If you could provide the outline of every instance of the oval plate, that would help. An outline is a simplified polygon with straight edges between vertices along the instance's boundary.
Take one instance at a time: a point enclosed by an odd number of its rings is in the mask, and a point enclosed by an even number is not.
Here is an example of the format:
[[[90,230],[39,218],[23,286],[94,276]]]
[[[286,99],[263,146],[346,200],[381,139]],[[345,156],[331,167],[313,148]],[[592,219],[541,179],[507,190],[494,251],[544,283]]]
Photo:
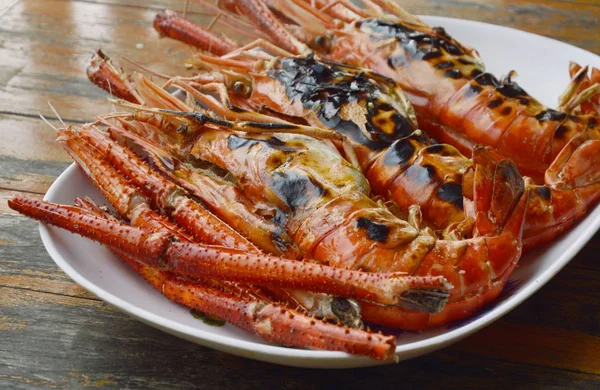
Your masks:
[[[45,247],[58,266],[76,282],[105,301],[146,323],[174,335],[205,346],[244,357],[285,365],[315,368],[351,368],[383,364],[369,359],[336,352],[293,349],[268,344],[256,337],[229,325],[222,327],[212,327],[192,317],[189,309],[169,301],[106,249],[92,242],[59,229],[40,225],[40,233]],[[479,49],[489,71],[497,75],[507,74],[511,69],[517,70],[523,87],[547,105],[555,106],[558,97],[569,81],[568,72],[569,61],[573,60],[581,64],[600,67],[600,58],[581,49],[543,37],[503,27],[476,22],[437,17],[423,17],[428,23],[446,27],[449,33],[459,40]],[[600,227],[600,207],[596,207],[591,214],[553,244],[523,258],[500,297],[473,317],[447,326],[418,333],[397,331],[397,355],[401,360],[416,357],[454,343],[498,319],[524,301],[547,282],[576,255]],[[53,183],[46,196],[47,201],[70,204],[76,196],[90,196],[101,204],[107,202],[76,166],[72,165]]]

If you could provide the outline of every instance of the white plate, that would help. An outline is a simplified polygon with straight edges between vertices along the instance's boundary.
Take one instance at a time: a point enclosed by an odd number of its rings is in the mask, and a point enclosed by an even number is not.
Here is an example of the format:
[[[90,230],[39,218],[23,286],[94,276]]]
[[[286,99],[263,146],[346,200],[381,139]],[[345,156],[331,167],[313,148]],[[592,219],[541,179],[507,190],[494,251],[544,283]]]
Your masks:
[[[123,264],[105,248],[62,230],[41,225],[40,230],[43,243],[58,266],[79,284],[100,298],[150,325],[199,344],[237,355],[264,361],[293,366],[327,368],[349,368],[381,364],[370,359],[337,352],[302,350],[270,345],[255,337],[231,326],[212,327],[192,317],[188,309],[169,301]],[[512,68],[518,71],[521,85],[545,104],[553,106],[569,80],[568,69],[569,60],[600,67],[600,58],[581,49],[543,37],[503,27],[468,21],[437,17],[424,17],[430,24],[445,26],[450,34],[479,50],[490,71],[497,75],[507,74]],[[420,333],[398,332],[396,352],[400,359],[412,358],[446,346],[461,339],[496,320],[520,304],[546,283],[571,260],[600,227],[600,207],[596,207],[591,214],[554,244],[522,259],[520,264],[500,298],[475,316],[452,325]],[[47,200],[60,203],[71,203],[75,197],[88,195],[103,203],[103,198],[77,167],[72,165],[56,180],[46,195]]]

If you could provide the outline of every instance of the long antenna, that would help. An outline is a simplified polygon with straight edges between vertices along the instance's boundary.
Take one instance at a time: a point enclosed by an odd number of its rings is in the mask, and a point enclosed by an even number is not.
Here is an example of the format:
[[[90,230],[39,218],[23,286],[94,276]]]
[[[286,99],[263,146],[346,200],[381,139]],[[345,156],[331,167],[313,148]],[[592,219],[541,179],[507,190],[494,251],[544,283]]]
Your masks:
[[[182,15],[184,19],[186,19],[188,11],[189,5],[189,0],[186,0],[185,3],[183,13],[183,15]]]
[[[47,101],[47,103],[52,111],[63,126],[67,127],[67,126],[57,111],[53,106],[50,101]]]
[[[109,94],[112,96],[114,96],[112,90],[112,84],[109,80],[107,84],[108,84]],[[111,104],[113,114],[114,113],[116,113],[116,106],[113,104]]]
[[[167,80],[173,78],[172,76],[167,75],[154,71],[151,69],[145,66],[140,64],[129,58],[125,56],[121,56],[121,60],[122,59],[127,62],[140,69],[160,78],[167,79]]]
[[[41,113],[42,112],[38,112],[39,117],[43,120],[46,124],[57,132],[58,132],[58,128],[57,128],[46,119]]]

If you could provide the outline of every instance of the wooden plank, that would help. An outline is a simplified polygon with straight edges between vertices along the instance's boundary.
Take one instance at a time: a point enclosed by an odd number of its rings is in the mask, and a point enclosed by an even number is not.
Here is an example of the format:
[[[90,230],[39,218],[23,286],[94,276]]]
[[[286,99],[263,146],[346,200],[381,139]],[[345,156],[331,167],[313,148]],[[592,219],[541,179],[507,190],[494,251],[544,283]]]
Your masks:
[[[109,5],[117,9],[122,7],[129,8],[134,8],[151,9],[157,11],[167,9],[171,9],[182,13],[185,5],[185,0],[112,0],[78,0],[78,2],[82,2],[100,4]],[[198,8],[195,3],[195,1],[190,1],[188,5],[188,11],[193,12]],[[208,0],[209,3],[215,3],[211,0]]]
[[[19,214],[8,207],[8,200],[19,194],[24,194],[23,192],[17,191],[8,190],[0,189],[0,215],[10,215],[15,216]],[[26,193],[26,195],[36,199],[42,199],[44,195],[33,193]]]
[[[69,161],[48,161],[26,160],[0,155],[0,164],[3,168],[0,171],[0,188],[6,190],[13,190],[40,193],[45,193],[55,178],[67,168],[70,163]]]
[[[13,115],[0,114],[0,167],[0,190],[23,191],[44,194],[54,180],[71,162],[70,158],[56,141],[56,132],[37,117],[29,117]],[[0,214],[7,211],[0,200]],[[60,126],[59,122],[52,121],[56,126]]]
[[[529,324],[515,323],[503,320],[499,324],[486,328],[455,347],[458,351],[465,351],[495,358],[502,358],[510,361],[559,368],[596,374],[600,374],[600,360],[596,358],[600,355],[600,337],[581,332],[552,327]]]
[[[586,333],[595,336],[600,335],[600,304],[597,298],[600,291],[600,272],[579,268],[573,265],[569,264],[545,286],[531,297],[524,303],[505,317],[509,321],[532,325],[536,324]]]
[[[22,160],[33,160],[42,162],[47,161],[56,161],[67,162],[71,160],[63,150],[59,143],[55,142],[56,136],[56,132],[37,117],[27,117],[11,115],[0,115],[0,153],[1,156]],[[53,121],[55,126],[62,126],[57,121]]]
[[[597,233],[586,245],[581,251],[573,260],[570,265],[574,267],[596,271],[600,271],[600,263],[598,260],[598,254],[600,251],[600,233]]]
[[[43,247],[39,236],[38,223],[20,216],[0,215],[0,286],[45,292],[76,297],[96,298],[75,283],[54,264]]]
[[[183,64],[192,51],[185,45],[171,41],[158,39],[152,28],[152,19],[157,11],[134,8],[118,8],[118,13],[110,6],[94,3],[32,0],[19,3],[2,17],[3,22],[0,26],[0,35],[6,38],[0,41],[0,105],[5,111],[36,116],[40,112],[45,115],[54,116],[46,104],[50,100],[63,118],[88,121],[101,114],[110,112],[110,106],[104,101],[106,94],[89,83],[85,74],[85,70],[94,51],[101,46],[109,55],[126,55],[138,62],[147,65],[160,72],[174,74],[184,72]]]

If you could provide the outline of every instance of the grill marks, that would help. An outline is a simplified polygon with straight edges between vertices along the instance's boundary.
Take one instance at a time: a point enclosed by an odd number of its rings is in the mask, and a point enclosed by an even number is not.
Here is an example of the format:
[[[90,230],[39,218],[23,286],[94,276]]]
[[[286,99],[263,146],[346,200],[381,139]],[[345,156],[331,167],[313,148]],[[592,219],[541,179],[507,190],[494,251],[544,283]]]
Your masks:
[[[390,232],[390,228],[384,224],[376,222],[372,220],[365,217],[359,217],[356,222],[357,229],[363,229],[367,231],[367,235],[371,240],[383,243],[386,242]]]
[[[500,98],[498,98],[491,100],[487,105],[488,107],[493,109],[498,107],[504,103],[504,100]]]
[[[422,59],[426,61],[428,61],[442,57],[445,54],[441,51],[437,50],[438,51],[431,51],[423,55]]]
[[[463,75],[459,69],[448,69],[444,74],[445,77],[455,79],[459,79],[463,78]]]
[[[235,150],[241,148],[246,148],[248,149],[253,147],[256,145],[262,144],[270,148],[274,149],[279,150],[285,153],[290,153],[299,149],[287,144],[281,140],[275,137],[271,137],[265,140],[259,139],[253,139],[241,137],[233,134],[227,138],[227,144],[230,150]]]
[[[415,132],[410,136],[397,141],[380,157],[378,162],[373,165],[373,170],[388,170],[388,174],[367,173],[367,177],[375,177],[388,183],[382,187],[378,185],[374,187],[379,191],[385,190],[397,195],[402,194],[402,198],[411,203],[414,199],[421,207],[423,212],[427,215],[429,208],[435,205],[434,209],[452,215],[463,215],[463,196],[462,185],[463,173],[471,166],[471,162],[450,145],[440,144],[433,144],[431,140],[420,132]]]
[[[550,201],[551,197],[551,191],[549,187],[545,186],[539,186],[534,189],[535,194],[541,198],[546,201]]]
[[[379,19],[367,19],[357,23],[357,28],[372,35],[374,39],[383,39],[396,38],[411,60],[422,60],[431,62],[437,70],[444,71],[445,77],[457,80],[465,78],[475,70],[481,72],[475,60],[467,54],[465,50],[441,28],[434,28],[433,33],[418,31],[406,26]],[[405,56],[402,61],[389,61],[388,65],[394,69],[409,64]],[[401,57],[397,55],[394,59]]]
[[[463,134],[477,143],[498,147],[508,154],[512,153],[510,147],[507,151],[503,149],[503,140],[514,136],[514,131],[521,131],[521,127],[525,126],[529,128],[536,127],[540,130],[530,132],[539,134],[545,131],[541,126],[550,126],[554,129],[561,123],[545,124],[549,120],[555,120],[562,121],[564,114],[548,109],[527,94],[525,90],[511,80],[511,75],[500,80],[488,73],[480,73],[454,94],[442,108],[439,117],[441,122]]]
[[[240,155],[253,155],[263,160],[271,172],[268,176],[269,186],[266,192],[270,192],[286,206],[281,209],[286,215],[278,214],[273,218],[284,224],[292,231],[324,205],[329,204],[331,200],[343,198],[344,190],[338,193],[336,188],[331,186],[332,182],[323,180],[319,177],[320,171],[313,171],[309,165],[303,164],[312,149],[301,140],[290,136],[240,136],[231,133],[226,139],[226,146],[230,152],[239,151]],[[351,223],[355,229],[364,231],[364,238],[382,244],[389,244],[390,240],[399,240],[399,221],[386,210],[374,209],[370,211],[359,208],[361,211]],[[361,195],[368,200],[367,205],[377,206],[370,199]],[[435,168],[428,167],[424,170],[435,172]],[[326,172],[332,165],[327,164]],[[349,195],[356,199],[358,195]],[[302,216],[297,223],[297,216]],[[242,176],[237,180],[245,180]],[[257,167],[248,167],[252,170]],[[328,230],[327,235],[332,232]]]
[[[447,53],[457,56],[462,56],[466,55],[465,51],[440,28],[434,31],[435,36],[412,29],[403,25],[380,19],[367,19],[358,22],[356,27],[363,31],[385,39],[392,38],[396,38],[413,58],[422,59],[424,58],[428,60],[439,57],[440,49],[443,49]]]
[[[275,78],[284,86],[286,94],[291,100],[300,100],[305,109],[315,112],[318,118],[325,126],[345,135],[353,141],[376,151],[383,149],[399,138],[410,134],[415,130],[409,120],[397,109],[379,99],[384,93],[376,83],[361,73],[353,74],[347,72],[334,65],[327,65],[315,60],[310,56],[306,58],[284,58],[270,71],[269,76]],[[358,124],[343,118],[341,112],[345,106],[351,104],[359,104],[366,108],[366,133],[362,131]],[[389,60],[392,62],[403,60],[399,58]]]
[[[305,172],[293,171],[287,172],[275,172],[272,176],[272,187],[274,192],[291,210],[295,210],[299,208],[304,207],[313,199],[323,197],[326,193],[326,189],[318,182],[309,176]]]
[[[291,99],[300,99],[304,107],[316,113],[322,123],[347,136],[352,140],[373,150],[382,150],[388,148],[383,155],[385,165],[392,167],[399,175],[406,171],[410,181],[415,184],[415,188],[432,188],[433,192],[428,196],[427,203],[445,204],[457,214],[462,212],[462,173],[449,173],[448,166],[438,170],[437,163],[446,157],[456,156],[457,161],[465,158],[454,149],[443,145],[432,145],[430,140],[420,132],[413,133],[413,129],[406,119],[389,105],[378,100],[376,85],[362,75],[352,75],[342,71],[334,66],[327,66],[309,57],[282,59],[269,75],[275,78],[285,87],[286,95]],[[342,119],[340,112],[344,104],[366,101],[367,114],[366,133],[355,123]],[[305,181],[301,183],[292,183],[287,187],[307,193],[318,194],[317,189],[310,189],[310,183]],[[458,74],[455,77],[463,77],[459,70],[453,69],[455,63],[449,62],[439,67]],[[292,208],[300,206],[287,199],[287,204]],[[373,234],[373,225],[369,225],[371,230],[367,229]],[[404,60],[399,58],[391,62]],[[475,86],[476,90],[483,87]]]
[[[436,69],[440,69],[440,70],[452,68],[454,67],[454,63],[451,61],[446,61],[436,64],[435,67]]]
[[[462,184],[450,182],[442,185],[437,192],[437,197],[441,199],[454,205],[457,209],[463,210],[463,197]]]
[[[413,157],[417,151],[417,148],[410,142],[410,138],[404,138],[400,140],[391,145],[391,147],[385,153],[384,161],[385,165],[392,166],[402,166],[410,161]]]
[[[515,113],[522,113],[526,107],[535,109],[542,106],[517,84],[511,80],[510,76],[500,81],[490,73],[486,73],[482,65],[474,58],[441,28],[435,28],[431,31],[424,30],[420,31],[410,26],[379,19],[367,19],[357,23],[357,28],[371,35],[374,40],[395,38],[401,46],[406,55],[401,55],[396,52],[387,63],[391,68],[408,67],[411,61],[429,61],[435,69],[439,70],[444,78],[458,81],[462,79],[470,80],[462,93],[466,98],[473,99],[473,105],[481,104],[475,99],[478,95],[492,88],[494,98],[487,102],[487,107],[494,111],[494,115],[498,117],[507,117]],[[554,113],[543,111],[537,116],[541,124],[550,117],[557,117]]]
[[[367,119],[366,128],[372,139],[379,139],[388,145],[401,137],[408,136],[415,130],[409,120],[390,105],[379,100],[375,100],[367,104]]]
[[[547,108],[528,94],[524,89],[512,80],[513,72],[501,80],[486,72],[482,64],[442,30],[379,19],[366,19],[353,24],[358,31],[368,35],[374,44],[383,43],[382,55],[390,55],[389,70],[412,80],[406,83],[407,88],[414,88],[419,99],[414,100],[418,113],[444,125],[454,136],[446,139],[453,139],[464,148],[471,148],[472,144],[461,137],[467,138],[474,144],[483,144],[495,147],[505,154],[518,160],[520,169],[537,180],[542,180],[545,168],[574,136],[588,129],[599,130],[597,120],[590,120],[579,115],[570,115]],[[431,70],[435,72],[435,80],[419,79],[428,75]],[[429,67],[428,71],[423,72],[423,67]]]
[[[432,142],[422,131],[416,131],[409,136],[400,139],[393,143],[384,154],[383,159],[386,166],[397,166],[401,168],[405,168],[405,165],[413,163],[419,152],[424,148],[431,144]]]
[[[271,173],[269,186],[273,192],[291,212],[295,212],[297,209],[307,207],[310,203],[330,195],[328,191],[323,184],[313,178],[310,169],[306,170],[296,167],[294,161],[305,153],[306,146],[300,141],[289,140],[285,141],[274,136],[267,137],[256,136],[251,138],[242,137],[231,133],[227,138],[227,147],[232,151],[243,149],[242,154],[248,155],[253,153],[263,158],[266,168]],[[261,148],[253,152],[254,148]]]
[[[519,85],[512,81],[510,77],[507,77],[502,80],[498,80],[496,77],[489,73],[481,73],[474,77],[470,85],[474,86],[478,85],[482,92],[485,87],[489,87],[493,88],[493,98],[487,102],[487,107],[493,109],[499,108],[505,104],[520,104],[526,106],[532,104],[538,104]],[[498,111],[501,115],[505,116],[510,114],[512,110],[507,110],[505,106],[502,111]],[[518,106],[514,107],[519,110]]]
[[[553,109],[547,109],[536,116],[536,118],[539,122],[543,122],[550,121],[560,122],[567,118],[567,114],[562,112],[557,111]]]
[[[435,166],[427,164],[420,166],[423,168],[419,169],[417,168],[418,173],[415,176],[418,182],[422,182],[424,183],[432,181],[432,179],[437,178]],[[413,167],[417,167],[416,165]]]
[[[468,86],[467,90],[465,92],[465,96],[468,98],[474,97],[480,94],[483,90],[484,89],[480,86],[470,83]]]

